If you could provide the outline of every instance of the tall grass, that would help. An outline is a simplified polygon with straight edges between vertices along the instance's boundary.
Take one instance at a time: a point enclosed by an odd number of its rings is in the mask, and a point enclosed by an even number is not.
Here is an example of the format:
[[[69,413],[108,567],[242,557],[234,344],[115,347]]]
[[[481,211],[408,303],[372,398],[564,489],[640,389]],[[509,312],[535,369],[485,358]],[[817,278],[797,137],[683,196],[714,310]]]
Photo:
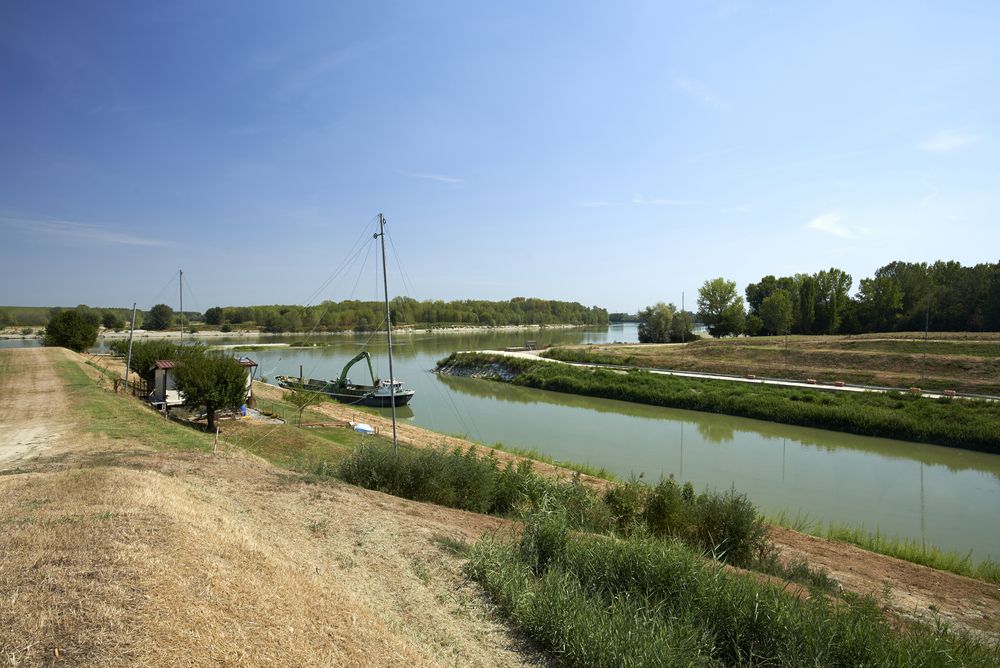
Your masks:
[[[878,437],[895,438],[1000,454],[1000,403],[987,401],[946,399],[937,400],[897,393],[843,393],[671,376],[640,371],[618,372],[601,369],[590,369],[484,354],[454,354],[440,363],[446,369],[488,368],[492,376],[519,385],[561,392],[747,417],[782,423],[814,427]]]
[[[706,554],[735,565],[749,567],[768,556],[772,550],[764,522],[747,498],[731,489],[723,493],[711,492],[696,494],[690,484],[682,487],[667,477],[654,486],[637,481],[611,486],[603,494],[583,484],[578,474],[562,482],[534,473],[530,460],[502,466],[492,453],[480,458],[473,449],[400,449],[397,455],[387,445],[379,444],[356,450],[331,471],[349,483],[408,498],[476,512],[516,517],[543,508],[555,508],[565,515],[573,528],[599,532],[639,533],[682,539]]]
[[[618,539],[570,532],[566,518],[557,512],[541,512],[530,518],[520,539],[508,543],[486,537],[472,551],[468,569],[519,627],[550,651],[562,665],[826,665],[835,666],[890,665],[895,666],[992,665],[1000,659],[1000,645],[982,645],[966,634],[915,624],[896,630],[884,619],[875,601],[857,598],[833,604],[821,596],[803,600],[778,587],[704,561],[698,554],[680,543],[639,536]],[[637,630],[625,643],[614,643],[622,628]],[[678,654],[666,660],[656,652],[669,648]],[[603,663],[602,646],[618,653]]]

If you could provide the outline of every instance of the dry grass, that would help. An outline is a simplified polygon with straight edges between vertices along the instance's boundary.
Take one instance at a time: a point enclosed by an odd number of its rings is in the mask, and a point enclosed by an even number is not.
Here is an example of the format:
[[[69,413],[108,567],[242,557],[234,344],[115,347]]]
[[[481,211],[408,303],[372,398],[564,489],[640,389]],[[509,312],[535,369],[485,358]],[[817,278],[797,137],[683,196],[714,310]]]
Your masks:
[[[399,500],[332,482],[309,484],[242,451],[217,456],[202,451],[157,451],[122,437],[113,440],[81,427],[64,435],[43,454],[0,478],[0,665],[173,666],[328,665],[521,665],[540,662],[536,654],[495,618],[477,588],[462,577],[461,558],[441,547],[439,537],[465,542],[499,526],[497,520]],[[72,389],[70,398],[106,390],[87,384]],[[62,356],[49,350],[51,363]]]
[[[888,335],[834,336],[790,336],[786,348],[784,337],[763,337],[703,340],[684,345],[614,345],[571,346],[564,348],[591,356],[597,361],[645,367],[799,379],[814,378],[822,382],[842,381],[853,383],[900,387],[920,386],[926,389],[953,389],[965,392],[1000,393],[1000,333],[932,333],[924,356],[923,333],[895,333]]]

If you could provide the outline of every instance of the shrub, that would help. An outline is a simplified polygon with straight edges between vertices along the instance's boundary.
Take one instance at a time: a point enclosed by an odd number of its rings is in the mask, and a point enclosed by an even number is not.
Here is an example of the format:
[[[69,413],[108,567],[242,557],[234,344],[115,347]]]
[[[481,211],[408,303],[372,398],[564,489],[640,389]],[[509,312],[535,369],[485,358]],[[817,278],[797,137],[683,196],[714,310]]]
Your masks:
[[[97,343],[98,325],[94,320],[80,313],[76,310],[62,311],[51,318],[46,328],[42,345],[49,346],[63,347],[78,352],[83,352]]]

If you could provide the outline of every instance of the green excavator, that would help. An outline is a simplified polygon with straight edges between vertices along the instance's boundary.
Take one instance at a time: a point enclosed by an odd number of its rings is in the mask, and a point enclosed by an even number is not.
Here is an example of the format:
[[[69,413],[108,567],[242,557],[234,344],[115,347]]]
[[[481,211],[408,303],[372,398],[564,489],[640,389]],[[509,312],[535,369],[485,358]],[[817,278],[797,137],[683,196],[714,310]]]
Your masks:
[[[364,350],[346,364],[337,380],[328,381],[304,378],[301,369],[298,377],[277,375],[276,380],[281,387],[294,390],[301,389],[325,394],[345,403],[382,407],[390,406],[394,395],[396,406],[405,406],[412,398],[416,391],[402,388],[402,381],[391,382],[378,379],[374,372],[370,354]],[[362,359],[366,360],[371,378],[371,385],[352,384],[348,375],[351,368]]]

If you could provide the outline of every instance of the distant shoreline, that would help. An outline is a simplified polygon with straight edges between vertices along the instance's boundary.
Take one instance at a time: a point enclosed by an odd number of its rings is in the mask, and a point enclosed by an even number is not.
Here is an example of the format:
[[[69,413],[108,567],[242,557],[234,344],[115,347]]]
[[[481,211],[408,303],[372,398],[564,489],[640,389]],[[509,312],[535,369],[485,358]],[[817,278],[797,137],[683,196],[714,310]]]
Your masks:
[[[544,325],[512,325],[496,326],[474,325],[434,327],[418,326],[409,326],[393,329],[393,335],[434,334],[452,334],[500,332],[535,331],[551,329],[578,329],[598,327],[603,325],[546,324]],[[358,331],[354,330],[311,332],[264,332],[256,330],[237,330],[229,332],[222,332],[218,330],[200,330],[193,333],[189,332],[184,333],[185,338],[201,339],[228,338],[258,338],[298,336],[302,337],[315,336],[346,336],[368,334],[373,330]],[[159,331],[136,329],[134,338],[143,339],[163,339],[180,338],[180,331]],[[19,332],[5,331],[0,333],[0,339],[41,339],[45,328],[39,328],[34,335],[23,335]],[[124,339],[128,337],[128,331],[103,331],[98,335],[98,340],[109,340]]]

